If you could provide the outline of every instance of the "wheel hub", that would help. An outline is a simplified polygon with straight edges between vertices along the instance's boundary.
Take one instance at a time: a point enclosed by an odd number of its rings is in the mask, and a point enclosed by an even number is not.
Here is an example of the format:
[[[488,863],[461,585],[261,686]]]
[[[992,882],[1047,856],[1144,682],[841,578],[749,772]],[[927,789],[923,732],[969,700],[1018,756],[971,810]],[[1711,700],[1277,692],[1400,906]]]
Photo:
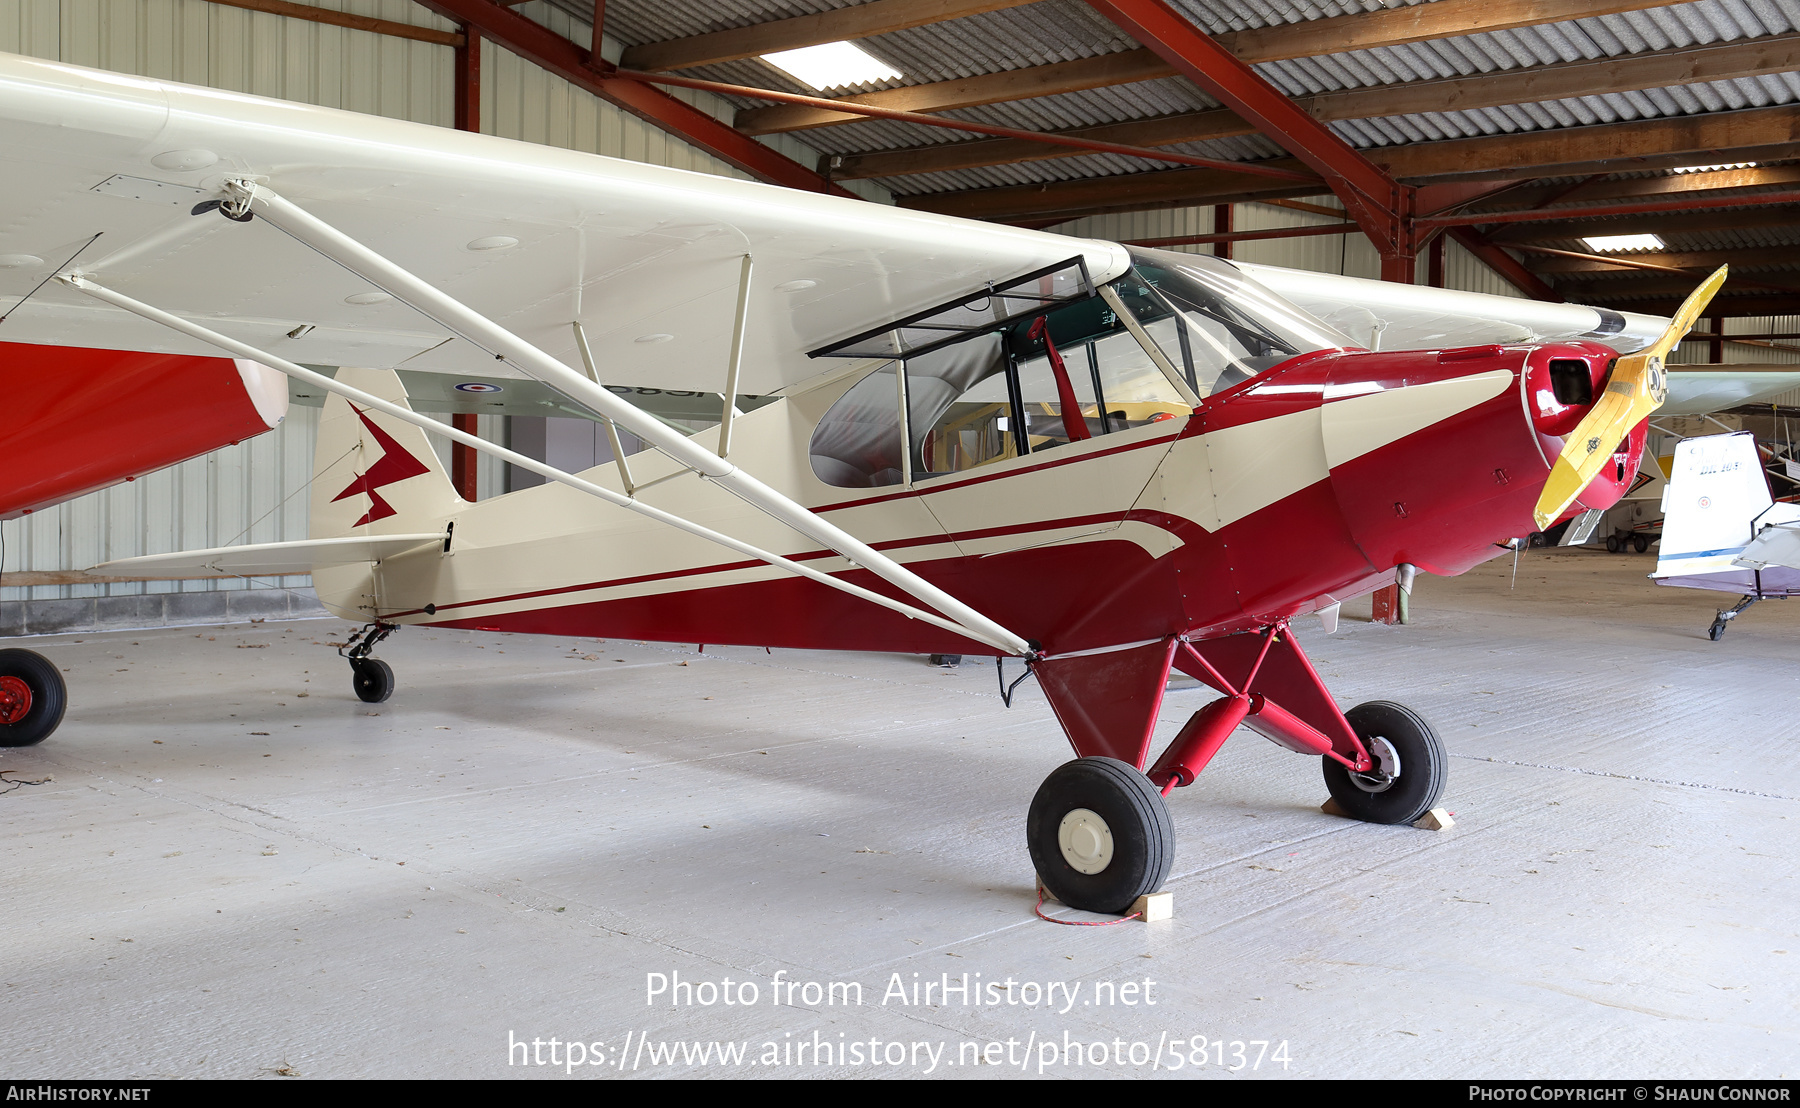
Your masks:
[[[1393,744],[1386,737],[1376,736],[1365,740],[1365,745],[1376,764],[1374,769],[1366,773],[1352,772],[1348,775],[1352,783],[1364,793],[1381,793],[1390,788],[1400,776],[1401,770],[1400,758]]]
[[[1058,841],[1064,860],[1079,873],[1090,875],[1104,871],[1111,862],[1114,850],[1111,830],[1103,818],[1091,810],[1084,808],[1070,810],[1063,818],[1059,826]]]
[[[0,722],[10,726],[18,723],[30,712],[33,698],[30,686],[19,678],[11,676],[0,676]]]

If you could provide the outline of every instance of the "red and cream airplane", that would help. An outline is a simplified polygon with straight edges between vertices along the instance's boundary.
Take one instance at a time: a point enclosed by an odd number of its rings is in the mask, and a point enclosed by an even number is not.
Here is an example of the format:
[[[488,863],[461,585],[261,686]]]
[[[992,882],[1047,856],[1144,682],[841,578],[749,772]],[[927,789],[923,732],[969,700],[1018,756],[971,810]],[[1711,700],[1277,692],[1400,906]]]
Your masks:
[[[1066,904],[1113,913],[1161,886],[1173,856],[1166,793],[1191,782],[1238,725],[1321,761],[1332,796],[1350,814],[1379,823],[1411,822],[1432,806],[1445,784],[1443,744],[1417,713],[1383,700],[1340,711],[1287,625],[1413,573],[1457,574],[1570,512],[1612,505],[1637,469],[1646,417],[1664,395],[1663,357],[1699,309],[1665,320],[1450,292],[1362,284],[943,217],[370,117],[0,55],[2,250],[55,260],[104,231],[75,264],[21,275],[51,281],[8,321],[13,342],[241,359],[331,392],[318,432],[310,540],[129,559],[99,572],[310,573],[327,608],[370,625],[350,653],[357,694],[377,702],[393,691],[393,672],[368,649],[399,627],[425,625],[669,641],[1021,657],[1039,680],[1077,756],[1043,782],[1026,821],[1029,850],[1045,886]],[[647,447],[576,475],[514,453],[412,411],[397,366],[488,389],[531,377]],[[426,435],[427,429],[547,477],[550,483],[470,504],[457,496]],[[718,427],[690,434],[634,406],[624,385],[720,393]],[[1164,686],[1177,668],[1220,691],[1160,753],[1150,744]],[[1392,349],[1407,328],[1446,349]],[[741,394],[776,398],[740,412]]]

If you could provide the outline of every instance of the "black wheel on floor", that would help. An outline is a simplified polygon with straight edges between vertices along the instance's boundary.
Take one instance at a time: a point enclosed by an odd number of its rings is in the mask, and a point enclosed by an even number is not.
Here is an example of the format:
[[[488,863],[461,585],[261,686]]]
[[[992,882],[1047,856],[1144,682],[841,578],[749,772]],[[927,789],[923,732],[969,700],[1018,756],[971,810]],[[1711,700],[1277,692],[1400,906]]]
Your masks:
[[[1372,823],[1397,824],[1414,822],[1435,806],[1445,788],[1448,758],[1439,737],[1418,714],[1398,703],[1378,701],[1362,704],[1346,712],[1346,717],[1378,764],[1373,771],[1357,774],[1331,758],[1322,758],[1324,778],[1334,801],[1353,817]]]
[[[1620,539],[1615,535],[1609,535],[1604,542],[1609,553],[1617,553],[1621,552],[1622,546]]]
[[[57,667],[47,659],[32,651],[20,649],[0,649],[0,747],[22,747],[34,745],[48,737],[60,724],[66,705],[66,686]]]
[[[385,702],[391,695],[395,686],[393,671],[387,663],[378,659],[366,657],[352,661],[353,677],[353,687],[360,700],[371,704]]]
[[[1725,632],[1727,626],[1727,622],[1721,615],[1713,621],[1708,631],[1709,640],[1716,641],[1720,640]]]
[[[1632,542],[1633,547],[1636,552],[1641,554],[1647,552],[1649,544],[1649,539],[1645,536],[1639,535],[1633,537]]]
[[[1087,757],[1063,764],[1042,783],[1030,806],[1027,823],[1028,846],[1036,872],[1048,892],[1063,903],[1082,910],[1110,914],[1123,913],[1140,896],[1159,890],[1173,863],[1174,827],[1160,791],[1135,767],[1114,758]]]
[[[931,654],[929,658],[929,664],[942,668],[954,668],[959,666],[962,660],[962,654]]]

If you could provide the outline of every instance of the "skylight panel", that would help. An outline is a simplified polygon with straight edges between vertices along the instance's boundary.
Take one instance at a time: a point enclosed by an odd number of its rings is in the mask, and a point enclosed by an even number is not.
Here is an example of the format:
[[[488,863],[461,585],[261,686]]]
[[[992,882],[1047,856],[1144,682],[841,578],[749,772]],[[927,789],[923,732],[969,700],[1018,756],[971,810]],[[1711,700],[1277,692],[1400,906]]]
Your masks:
[[[1620,252],[1646,250],[1659,250],[1664,248],[1664,242],[1656,235],[1647,233],[1588,237],[1581,239],[1591,250],[1602,252]]]
[[[902,74],[852,42],[842,41],[761,55],[763,60],[816,91],[825,91],[899,78]]]

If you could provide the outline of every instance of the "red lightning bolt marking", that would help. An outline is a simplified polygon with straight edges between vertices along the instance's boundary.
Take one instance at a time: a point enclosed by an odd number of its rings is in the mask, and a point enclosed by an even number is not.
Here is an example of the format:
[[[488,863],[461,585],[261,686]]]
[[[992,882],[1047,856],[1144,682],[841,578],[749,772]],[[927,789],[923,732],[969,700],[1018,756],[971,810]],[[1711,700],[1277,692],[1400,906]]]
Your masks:
[[[360,493],[369,495],[371,507],[353,526],[359,526],[397,514],[396,510],[375,492],[378,488],[429,472],[428,467],[411,455],[394,439],[380,428],[362,410],[350,405],[361,421],[384,450],[383,456],[334,498],[332,502]]]

